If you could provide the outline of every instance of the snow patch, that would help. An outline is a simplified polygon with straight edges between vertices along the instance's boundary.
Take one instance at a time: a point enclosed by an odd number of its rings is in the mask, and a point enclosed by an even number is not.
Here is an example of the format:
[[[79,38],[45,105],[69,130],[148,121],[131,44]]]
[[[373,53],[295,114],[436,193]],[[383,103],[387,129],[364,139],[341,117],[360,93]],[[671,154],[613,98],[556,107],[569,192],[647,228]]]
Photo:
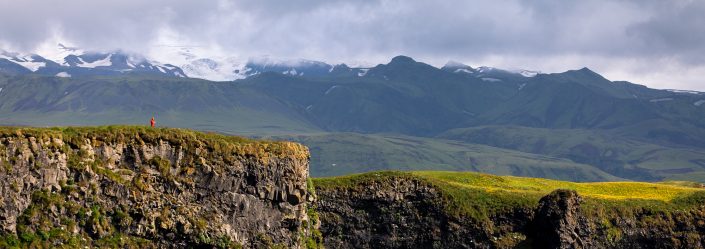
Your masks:
[[[484,66],[480,66],[482,67],[477,68],[477,71],[481,73],[488,72],[494,70],[495,70],[495,68]]]
[[[492,78],[481,78],[481,80],[488,82],[498,82],[502,81],[500,79]]]
[[[106,58],[99,60],[98,60],[91,62],[85,62],[81,57],[77,57],[81,63],[76,65],[76,66],[86,68],[105,67],[113,65],[111,61],[112,55],[113,54],[109,54]],[[144,64],[140,66],[144,67]]]
[[[47,66],[45,62],[21,61],[12,61],[14,62],[32,71],[32,72],[36,72],[39,68]]]
[[[360,72],[358,72],[358,76],[361,77],[365,76],[370,69],[368,68],[363,68],[365,69],[360,69],[359,68]]]
[[[518,73],[524,77],[534,77],[540,73],[541,72],[525,70],[520,70]]]
[[[674,98],[661,98],[660,99],[656,99],[648,100],[653,103],[659,102],[670,101],[674,100],[672,99]]]
[[[20,65],[24,67],[33,72],[36,72],[39,68],[47,66],[45,62],[36,62],[33,55],[23,55],[7,53],[2,53],[2,58],[7,59],[12,62]]]
[[[3,88],[0,88],[0,92],[2,92]]]
[[[459,68],[461,69],[457,69],[453,72],[456,73],[466,73],[470,74],[474,73],[474,72],[465,68]]]
[[[526,83],[523,83],[519,85],[518,90],[522,90],[526,85]]]
[[[705,100],[700,100],[694,103],[695,106],[700,106],[704,104],[705,104]]]
[[[331,91],[338,87],[338,85],[336,85],[331,87],[323,94],[325,95],[329,94]]]
[[[455,68],[461,68],[468,67],[468,66],[462,63],[455,61],[451,60],[446,63],[444,67]]]
[[[60,72],[55,75],[56,77],[67,78],[72,76],[69,73],[65,72]]]
[[[702,92],[689,90],[682,90],[670,89],[666,89],[664,90],[676,93],[695,94],[702,94]]]
[[[65,60],[65,58],[71,55],[79,56],[85,53],[84,51],[78,48],[66,46],[60,42],[55,46],[48,44],[43,45],[39,47],[37,53],[42,55],[42,57],[55,62],[63,66],[70,66]]]
[[[281,59],[273,58],[270,56],[266,55],[264,56],[252,57],[248,59],[248,62],[266,67],[273,67],[277,66],[290,67],[301,67],[322,66],[330,66],[323,62],[316,61],[303,59]]]
[[[313,105],[310,105],[306,107],[306,111],[310,111],[312,109]]]

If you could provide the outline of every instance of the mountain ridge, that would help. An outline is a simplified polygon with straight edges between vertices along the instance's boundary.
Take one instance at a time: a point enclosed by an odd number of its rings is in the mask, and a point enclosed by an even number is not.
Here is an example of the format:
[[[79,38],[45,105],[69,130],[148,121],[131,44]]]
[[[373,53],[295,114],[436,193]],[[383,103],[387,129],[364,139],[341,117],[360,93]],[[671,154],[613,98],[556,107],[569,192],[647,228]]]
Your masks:
[[[434,67],[407,57],[399,57],[366,70],[344,66],[326,67],[322,75],[282,73],[278,70],[258,73],[237,81],[219,82],[170,76],[125,74],[58,77],[34,74],[0,75],[0,124],[45,126],[60,125],[140,124],[155,115],[159,125],[198,129],[233,134],[294,137],[298,135],[326,133],[325,137],[310,136],[301,140],[317,146],[325,141],[332,148],[346,148],[351,144],[361,144],[358,154],[346,154],[337,149],[323,150],[328,156],[341,157],[340,163],[356,170],[393,169],[434,169],[429,165],[460,170],[478,170],[530,176],[555,177],[567,180],[593,180],[608,177],[645,180],[681,179],[705,181],[705,163],[693,157],[705,149],[705,100],[704,95],[653,89],[627,82],[612,82],[587,69],[528,77],[502,70],[481,67],[470,73]],[[503,132],[502,126],[518,126],[535,136],[525,139],[526,144],[506,147],[502,136],[484,140],[471,140],[475,135],[461,132],[449,134],[453,130],[489,126]],[[550,131],[607,136],[616,142],[599,139],[595,142],[588,141],[592,135],[574,137],[587,140],[571,144],[572,151],[539,150],[526,152],[523,148],[555,145],[561,143],[552,139]],[[313,171],[328,174],[354,173],[335,168],[336,160],[319,160],[312,164]],[[491,161],[488,156],[477,156],[478,150],[489,154],[511,153],[510,160]],[[365,158],[379,158],[381,154],[393,159],[377,165],[369,165]],[[360,143],[361,139],[380,141],[380,145]],[[651,153],[637,148],[654,148],[661,152]],[[583,167],[572,175],[567,168]],[[539,164],[554,159],[557,163]],[[656,154],[664,160],[652,160]],[[345,136],[351,132],[361,136]],[[524,154],[527,160],[517,160]],[[95,58],[82,60],[95,62]]]

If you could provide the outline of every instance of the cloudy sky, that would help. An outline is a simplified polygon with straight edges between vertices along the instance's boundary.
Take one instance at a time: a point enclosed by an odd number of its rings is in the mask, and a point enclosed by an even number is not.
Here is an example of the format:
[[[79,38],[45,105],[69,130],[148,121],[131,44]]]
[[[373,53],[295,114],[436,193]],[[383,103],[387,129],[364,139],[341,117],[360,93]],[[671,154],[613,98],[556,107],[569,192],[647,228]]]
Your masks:
[[[516,0],[496,1],[338,0],[270,1],[266,0],[218,1],[133,0],[109,1],[80,0],[0,0],[0,47],[12,51],[36,52],[61,42],[90,50],[121,49],[156,57],[165,49],[183,46],[197,48],[207,54],[221,55],[225,54],[245,58],[264,55],[283,58],[306,58],[336,63],[340,62],[373,64],[386,62],[393,56],[401,54],[438,66],[449,60],[459,61],[474,66],[486,65],[510,69],[530,69],[545,72],[558,72],[587,66],[613,80],[627,80],[658,88],[705,90],[705,1],[664,1],[658,0],[584,1],[522,1]]]

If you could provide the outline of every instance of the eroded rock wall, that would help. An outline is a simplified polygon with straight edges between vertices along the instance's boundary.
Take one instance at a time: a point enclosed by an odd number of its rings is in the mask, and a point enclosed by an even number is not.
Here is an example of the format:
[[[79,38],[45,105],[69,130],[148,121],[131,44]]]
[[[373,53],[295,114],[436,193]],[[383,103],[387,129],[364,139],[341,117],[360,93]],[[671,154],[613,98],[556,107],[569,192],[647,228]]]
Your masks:
[[[0,135],[0,228],[3,234],[18,236],[21,241],[29,236],[57,233],[55,242],[45,238],[44,245],[77,239],[81,245],[120,236],[137,243],[157,247],[211,246],[232,247],[301,247],[311,228],[306,211],[309,194],[306,185],[308,174],[308,150],[301,145],[290,143],[261,143],[250,141],[232,141],[211,135],[207,136],[194,133],[183,134],[172,130],[153,131],[138,129],[103,134],[99,131],[88,133],[17,129]]]
[[[342,182],[338,185],[317,186],[316,191],[318,197],[317,208],[325,244],[328,248],[703,248],[705,241],[705,198],[692,198],[695,203],[688,208],[659,209],[651,207],[649,202],[627,202],[617,205],[592,201],[588,203],[574,190],[557,190],[541,198],[537,203],[526,208],[506,206],[492,210],[486,217],[479,219],[467,213],[454,213],[450,211],[447,193],[427,181],[397,173],[397,176],[380,176],[357,182]],[[494,207],[500,206],[500,199],[486,200],[487,196],[468,196],[462,205],[472,206],[487,205],[479,203],[495,202]],[[583,207],[589,204],[590,210]]]
[[[496,227],[486,227],[490,224],[478,221],[466,216],[458,216],[448,213],[445,209],[442,193],[426,181],[405,177],[390,177],[382,176],[363,184],[347,186],[316,188],[318,199],[316,205],[321,223],[320,230],[324,238],[324,243],[327,248],[490,248],[501,247],[506,244],[516,245],[520,234],[516,233],[527,221],[517,217],[531,216],[530,210],[517,209],[492,218]]]

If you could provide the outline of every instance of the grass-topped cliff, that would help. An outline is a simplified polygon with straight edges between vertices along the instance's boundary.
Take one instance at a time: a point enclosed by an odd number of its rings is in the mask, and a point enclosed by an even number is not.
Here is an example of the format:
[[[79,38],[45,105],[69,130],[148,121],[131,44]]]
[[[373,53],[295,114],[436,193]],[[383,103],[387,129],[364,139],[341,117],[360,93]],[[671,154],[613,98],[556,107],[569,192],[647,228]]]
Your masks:
[[[496,247],[531,246],[536,239],[532,233],[545,217],[541,215],[540,203],[548,203],[552,200],[560,203],[562,197],[548,198],[561,195],[553,192],[560,189],[575,191],[577,200],[576,214],[570,217],[581,231],[586,231],[582,242],[599,247],[623,247],[649,241],[650,246],[694,247],[701,244],[705,237],[705,189],[700,183],[680,182],[645,183],[641,182],[610,182],[578,183],[543,179],[493,175],[464,172],[420,171],[416,172],[376,172],[347,176],[315,179],[314,184],[321,199],[331,196],[353,199],[349,203],[325,204],[320,207],[324,234],[339,238],[326,243],[331,244],[358,236],[365,227],[384,235],[370,237],[368,243],[373,246],[388,246],[406,242],[431,246]],[[416,240],[404,240],[411,238],[399,233],[403,226],[407,229],[438,230],[438,236],[416,237]],[[364,217],[356,222],[348,220],[350,213],[338,207],[349,204],[357,215]],[[351,232],[326,226],[326,221],[337,224],[352,223]],[[422,218],[415,224],[413,217],[433,217],[441,222],[435,227]],[[449,239],[447,234],[456,234],[458,239],[469,235],[474,242]],[[389,226],[370,225],[377,219]],[[390,244],[384,244],[380,238],[385,236]],[[561,205],[553,203],[552,208],[561,209]],[[538,232],[551,235],[551,230]],[[390,231],[388,227],[397,227]]]
[[[548,248],[566,246],[589,248],[698,248],[705,245],[705,189],[700,183],[682,182],[605,182],[579,183],[544,179],[493,175],[465,172],[427,171],[403,172],[387,171],[328,178],[309,178],[308,165],[310,156],[307,148],[297,143],[263,141],[177,129],[124,126],[100,127],[34,128],[0,127],[0,248],[81,247],[135,248],[154,247],[295,248],[319,248],[323,242],[329,248],[371,247],[376,248],[504,248],[521,247]]]
[[[86,140],[95,143],[138,141],[144,143],[160,140],[188,147],[202,145],[214,152],[239,156],[252,156],[256,157],[271,156],[283,157],[292,156],[298,159],[305,159],[309,157],[308,149],[297,143],[247,139],[242,137],[230,136],[214,133],[204,133],[186,129],[170,128],[154,128],[143,126],[113,125],[109,126],[85,127],[64,127],[42,128],[18,127],[0,127],[0,137],[20,137],[57,138],[67,142],[67,146],[82,144]]]
[[[175,247],[296,247],[308,244],[316,245],[316,238],[311,235],[315,229],[307,214],[307,204],[310,197],[307,187],[309,153],[307,148],[296,143],[263,141],[177,129],[128,126],[108,126],[104,127],[38,128],[0,127],[0,247],[65,248],[91,247],[126,248]]]

